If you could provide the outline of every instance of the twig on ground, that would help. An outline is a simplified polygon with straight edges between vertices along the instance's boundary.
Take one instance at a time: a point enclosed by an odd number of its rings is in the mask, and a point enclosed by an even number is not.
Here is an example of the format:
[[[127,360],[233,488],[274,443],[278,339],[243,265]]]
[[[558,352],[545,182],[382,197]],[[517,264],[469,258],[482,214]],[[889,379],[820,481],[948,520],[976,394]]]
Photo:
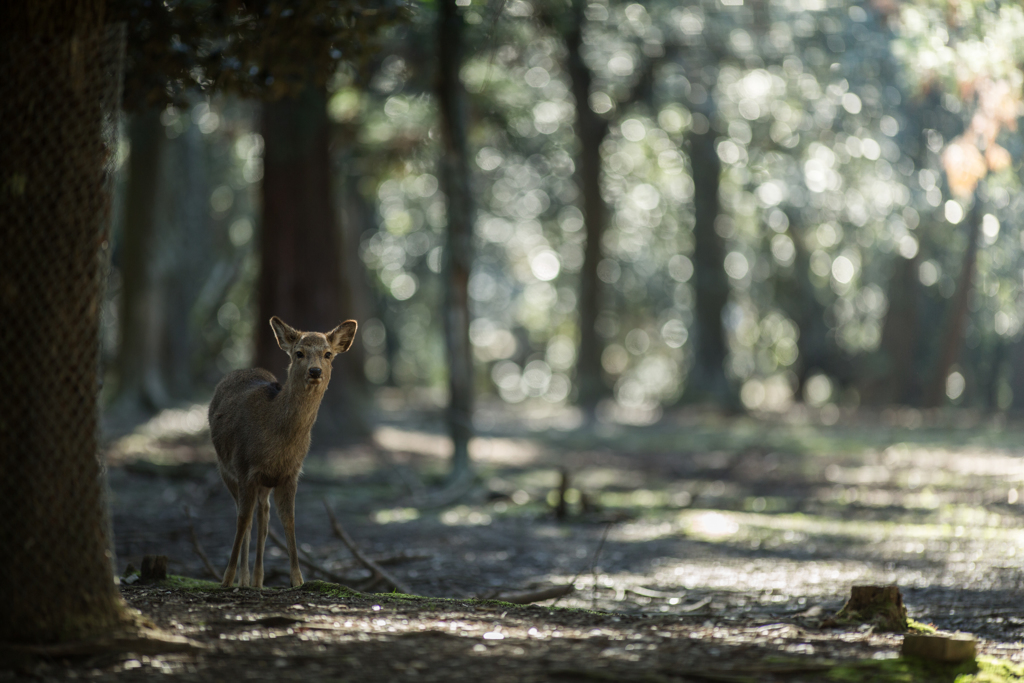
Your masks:
[[[532,591],[504,594],[499,594],[493,599],[515,604],[529,604],[555,598],[560,598],[574,591],[574,586],[571,584],[565,584]]]
[[[590,566],[590,570],[593,577],[593,581],[594,601],[596,601],[597,579],[596,574],[596,569],[597,563],[609,530],[614,523],[614,521],[607,522],[603,531],[599,542],[594,552]],[[582,568],[573,578],[568,585],[575,588],[575,584],[579,577],[583,572]],[[553,604],[557,604],[558,600]]]
[[[685,597],[685,593],[682,594],[670,593],[649,589],[638,586],[636,587],[624,588],[625,591],[644,597],[656,599],[676,599],[680,600]]]
[[[308,568],[319,573],[327,578],[332,582],[344,585],[346,580],[345,578],[327,569],[308,556],[308,554],[299,547],[299,562]],[[268,535],[277,546],[286,552],[288,550],[287,545],[283,539],[279,536],[273,528],[268,528]]]
[[[375,562],[362,553],[348,534],[338,522],[326,498],[322,501],[335,534],[345,545],[359,562],[376,576],[384,580],[401,593],[412,594],[410,589]]]
[[[596,573],[597,563],[606,540],[609,530],[613,523],[608,521],[603,531],[598,545],[594,553],[591,564],[592,586],[592,606],[596,609],[597,595],[597,575]]]
[[[189,526],[193,548],[196,554],[202,562],[208,574],[217,581],[221,581],[223,577],[217,571],[206,554],[200,543],[196,530],[193,523],[189,505],[183,506]]]

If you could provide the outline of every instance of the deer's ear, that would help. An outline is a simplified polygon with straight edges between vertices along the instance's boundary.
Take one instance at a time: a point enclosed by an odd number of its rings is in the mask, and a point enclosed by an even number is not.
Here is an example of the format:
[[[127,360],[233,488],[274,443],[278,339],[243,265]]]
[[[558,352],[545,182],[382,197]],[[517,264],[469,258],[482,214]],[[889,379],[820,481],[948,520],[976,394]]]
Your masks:
[[[344,322],[326,334],[329,343],[334,349],[336,353],[343,353],[349,350],[353,342],[358,326],[357,322],[353,320],[349,320]]]
[[[270,320],[270,324],[274,332],[279,347],[287,353],[290,353],[291,349],[300,338],[300,332],[288,325],[277,316],[273,316]]]

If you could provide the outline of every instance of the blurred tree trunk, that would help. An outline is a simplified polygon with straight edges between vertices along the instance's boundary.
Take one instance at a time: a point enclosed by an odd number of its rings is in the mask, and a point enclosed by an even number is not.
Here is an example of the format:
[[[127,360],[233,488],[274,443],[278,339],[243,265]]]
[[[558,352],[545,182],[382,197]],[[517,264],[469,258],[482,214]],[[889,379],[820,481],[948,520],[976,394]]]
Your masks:
[[[163,301],[163,332],[162,367],[167,389],[172,398],[183,399],[191,398],[201,344],[196,312],[204,288],[218,262],[219,253],[217,241],[218,233],[210,218],[209,203],[210,182],[206,157],[206,142],[198,126],[192,125],[168,145],[164,175],[166,192],[162,193],[162,215],[168,218],[159,222],[158,249],[164,256],[163,267],[158,269],[157,287]]]
[[[888,308],[884,317],[880,343],[881,367],[871,369],[872,380],[865,386],[863,398],[864,403],[883,404],[908,403],[914,390],[915,359],[918,343],[919,319],[918,311],[919,285],[918,273],[919,257],[909,259],[897,257],[888,286]]]
[[[470,472],[468,444],[472,434],[473,385],[473,359],[469,336],[470,317],[468,283],[473,258],[474,205],[470,185],[470,173],[466,134],[467,121],[465,88],[459,76],[463,58],[463,20],[454,0],[440,0],[438,7],[438,69],[436,87],[440,111],[443,150],[440,165],[441,186],[447,197],[448,235],[444,258],[445,303],[443,312],[449,375],[448,423],[454,446],[452,465],[452,479],[459,478]]]
[[[970,302],[973,292],[973,280],[975,275],[979,236],[982,222],[981,197],[984,185],[980,185],[975,192],[974,202],[966,218],[967,242],[964,253],[956,289],[947,307],[946,319],[940,339],[940,346],[932,372],[925,389],[922,404],[926,407],[938,407],[946,404],[946,381],[952,367],[958,358],[962,349]]]
[[[716,221],[720,214],[719,192],[721,165],[716,149],[716,134],[710,126],[706,132],[692,133],[688,136],[694,188],[694,223],[693,282],[695,305],[696,337],[694,344],[695,357],[682,400],[688,403],[711,402],[730,410],[739,408],[736,392],[726,377],[725,366],[728,351],[723,322],[723,315],[731,290],[724,268],[725,242],[716,230]]]
[[[108,634],[129,622],[113,579],[102,464],[98,454],[99,320],[110,207],[109,162],[114,152],[111,134],[120,92],[122,41],[104,39],[104,0],[37,0],[4,3],[0,8],[0,143],[3,154],[2,199],[0,203],[0,320],[0,379],[5,389],[0,405],[0,583],[0,642],[45,643],[88,638]]]
[[[331,193],[327,99],[325,89],[309,86],[297,97],[264,104],[260,128],[264,139],[264,167],[257,314],[255,325],[255,365],[269,370],[283,380],[289,359],[278,347],[267,321],[275,314],[297,329],[326,332],[352,315],[341,267],[341,248]],[[365,402],[354,394],[350,367],[340,359],[336,362],[332,386],[325,396],[314,431],[314,442],[361,439],[369,433],[361,407]]]
[[[592,75],[582,56],[585,0],[573,0],[570,27],[565,39],[568,54],[567,67],[571,82],[571,90],[575,100],[576,122],[575,128],[579,150],[575,163],[577,180],[581,194],[586,236],[584,260],[580,271],[578,325],[580,337],[576,365],[577,403],[592,417],[598,403],[608,392],[603,379],[602,361],[603,343],[595,328],[600,311],[600,297],[601,283],[597,274],[602,255],[602,240],[608,223],[608,211],[601,190],[602,165],[601,146],[608,132],[608,122],[592,110],[589,103]]]
[[[797,382],[795,393],[798,400],[802,400],[804,387],[810,376],[816,372],[822,372],[845,381],[851,377],[848,360],[837,346],[826,322],[827,306],[820,300],[815,286],[810,277],[810,252],[806,249],[807,234],[802,215],[798,210],[790,209],[786,213],[789,222],[788,233],[794,244],[795,256],[793,269],[796,283],[796,304],[787,311],[797,326],[799,334],[797,341],[798,363],[796,368]]]
[[[166,138],[158,109],[147,109],[132,115],[128,128],[130,144],[129,171],[126,193],[123,232],[119,257],[122,280],[119,320],[120,326],[120,340],[116,366],[118,381],[116,402],[123,408],[129,410],[141,407],[149,411],[155,411],[167,405],[168,399],[160,371],[159,295],[154,278],[154,243],[156,236],[157,197],[161,180],[162,160],[166,146]]]

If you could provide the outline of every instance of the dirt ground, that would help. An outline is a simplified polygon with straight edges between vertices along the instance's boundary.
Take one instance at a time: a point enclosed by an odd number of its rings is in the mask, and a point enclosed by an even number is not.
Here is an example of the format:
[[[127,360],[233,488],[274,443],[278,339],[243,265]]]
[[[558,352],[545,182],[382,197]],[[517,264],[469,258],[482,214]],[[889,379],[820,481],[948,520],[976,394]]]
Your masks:
[[[297,498],[298,539],[311,561],[345,585],[367,592],[370,575],[331,532],[325,501],[361,549],[426,601],[385,594],[356,595],[322,582],[328,575],[304,566],[305,588],[287,589],[287,554],[268,541],[266,590],[139,584],[121,585],[126,601],[164,629],[193,639],[197,650],[151,656],[123,655],[40,664],[19,674],[39,679],[147,680],[173,673],[194,680],[683,681],[955,680],[953,669],[923,669],[898,658],[902,635],[876,633],[869,627],[822,628],[857,584],[898,584],[912,618],[942,630],[974,633],[989,672],[962,680],[1024,680],[1024,592],[1020,559],[1024,549],[1024,428],[1016,422],[973,414],[902,411],[834,416],[809,413],[731,419],[681,412],[648,427],[580,426],[572,414],[482,413],[488,428],[471,446],[478,477],[452,491],[442,487],[448,445],[428,413],[384,412],[372,444],[322,451],[309,458]],[[233,534],[234,505],[217,476],[202,405],[163,414],[110,444],[108,462],[118,566],[139,565],[144,554],[168,555],[172,575],[210,579],[195,546],[203,548],[218,572],[224,570]],[[527,607],[489,599],[571,583],[573,594]],[[553,512],[564,475],[567,516],[559,522]]]

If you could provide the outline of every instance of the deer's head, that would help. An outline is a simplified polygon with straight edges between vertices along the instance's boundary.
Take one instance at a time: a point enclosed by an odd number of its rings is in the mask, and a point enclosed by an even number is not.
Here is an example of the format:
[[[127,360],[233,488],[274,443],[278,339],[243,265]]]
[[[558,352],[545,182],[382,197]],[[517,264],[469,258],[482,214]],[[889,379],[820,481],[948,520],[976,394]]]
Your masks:
[[[280,348],[289,355],[288,382],[303,382],[306,388],[326,388],[331,376],[332,362],[335,356],[348,350],[352,345],[357,328],[356,320],[347,320],[326,334],[317,332],[305,332],[294,329],[275,315],[269,320]]]

